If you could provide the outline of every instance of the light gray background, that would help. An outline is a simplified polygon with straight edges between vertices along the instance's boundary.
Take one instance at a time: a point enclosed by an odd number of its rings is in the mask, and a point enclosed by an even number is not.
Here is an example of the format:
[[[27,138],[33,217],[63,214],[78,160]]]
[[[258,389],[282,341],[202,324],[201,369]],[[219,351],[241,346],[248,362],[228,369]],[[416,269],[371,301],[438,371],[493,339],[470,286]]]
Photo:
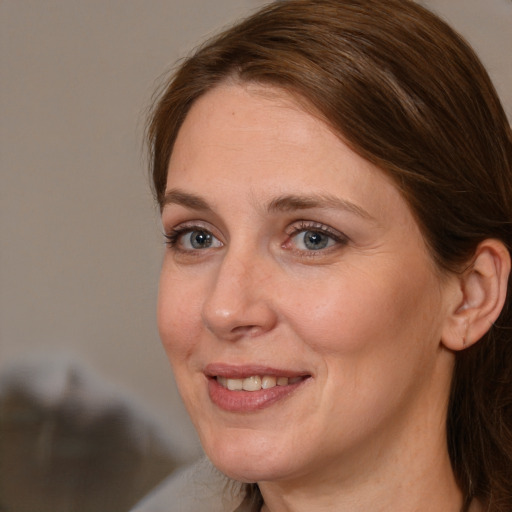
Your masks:
[[[155,305],[162,244],[157,213],[150,196],[142,150],[142,135],[145,113],[157,78],[194,45],[216,29],[265,3],[255,0],[0,0],[0,57],[1,81],[0,104],[1,143],[0,226],[0,368],[20,359],[66,353],[81,360],[140,402],[159,420],[165,430],[191,458],[200,451],[191,428],[183,412],[155,326]],[[512,119],[512,2],[508,0],[430,0],[425,3],[447,18],[471,42],[487,66]]]

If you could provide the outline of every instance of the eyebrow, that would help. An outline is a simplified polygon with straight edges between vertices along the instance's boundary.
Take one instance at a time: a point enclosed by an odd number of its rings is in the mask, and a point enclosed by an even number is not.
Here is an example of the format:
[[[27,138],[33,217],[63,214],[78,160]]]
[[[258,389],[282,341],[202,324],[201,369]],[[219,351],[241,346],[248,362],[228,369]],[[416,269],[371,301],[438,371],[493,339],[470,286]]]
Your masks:
[[[344,210],[357,215],[368,220],[374,220],[374,218],[364,209],[350,201],[331,195],[325,195],[310,195],[306,196],[296,195],[289,195],[281,196],[271,201],[268,208],[269,212],[278,211],[288,211],[312,209],[316,208],[323,209],[333,209]]]
[[[175,204],[194,210],[211,212],[212,210],[211,206],[200,196],[177,189],[173,189],[165,193],[161,206],[161,211],[166,205]]]
[[[364,209],[350,201],[331,195],[323,195],[286,195],[280,196],[272,200],[268,205],[267,209],[270,213],[312,209],[335,209],[347,211],[368,220],[374,220],[374,218]],[[182,206],[189,209],[207,212],[213,212],[213,208],[209,205],[207,201],[200,196],[178,189],[174,189],[165,193],[161,208],[162,209],[167,205],[173,204]]]

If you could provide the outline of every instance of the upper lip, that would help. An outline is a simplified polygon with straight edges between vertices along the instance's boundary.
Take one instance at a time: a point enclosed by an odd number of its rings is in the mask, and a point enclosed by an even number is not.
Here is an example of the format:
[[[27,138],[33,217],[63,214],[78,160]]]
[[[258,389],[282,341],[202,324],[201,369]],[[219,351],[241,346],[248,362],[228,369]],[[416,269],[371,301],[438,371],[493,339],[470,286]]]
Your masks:
[[[241,379],[253,376],[265,376],[286,377],[290,378],[299,377],[305,377],[311,375],[308,372],[288,369],[280,369],[262,365],[235,365],[223,363],[212,363],[205,366],[204,373],[207,377],[220,377],[236,379]]]

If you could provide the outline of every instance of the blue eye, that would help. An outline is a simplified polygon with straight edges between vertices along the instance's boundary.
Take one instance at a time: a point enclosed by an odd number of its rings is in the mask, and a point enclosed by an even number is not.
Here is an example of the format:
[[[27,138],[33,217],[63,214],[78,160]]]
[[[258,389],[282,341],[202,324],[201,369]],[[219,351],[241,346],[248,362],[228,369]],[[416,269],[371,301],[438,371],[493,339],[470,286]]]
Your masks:
[[[320,231],[310,230],[302,230],[292,237],[293,244],[300,250],[313,251],[321,250],[332,246],[336,243],[335,239],[327,234]]]
[[[205,229],[193,228],[182,228],[171,231],[173,232],[169,235],[165,235],[168,244],[172,249],[184,251],[193,251],[221,247],[223,243],[211,233]]]
[[[212,234],[205,231],[192,231],[181,235],[180,240],[183,248],[188,249],[203,249],[211,247],[213,244],[215,239]]]

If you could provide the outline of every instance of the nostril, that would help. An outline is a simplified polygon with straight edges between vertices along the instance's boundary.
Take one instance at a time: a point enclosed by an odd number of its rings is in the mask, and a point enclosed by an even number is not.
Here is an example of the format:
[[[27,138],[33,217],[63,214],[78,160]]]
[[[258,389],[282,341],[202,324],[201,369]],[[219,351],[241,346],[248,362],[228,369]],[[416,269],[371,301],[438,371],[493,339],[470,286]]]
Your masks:
[[[242,337],[256,337],[272,329],[277,324],[277,316],[274,310],[264,301],[254,297],[252,295],[239,297],[228,306],[226,297],[224,297],[223,305],[218,304],[221,300],[220,294],[215,297],[209,297],[204,305],[202,316],[203,323],[208,330],[220,338],[232,339]],[[216,299],[217,304],[213,304]]]
[[[239,326],[233,329],[232,332],[235,333],[243,334],[251,337],[252,336],[257,336],[262,330],[263,329],[259,326],[255,325],[250,325],[246,326]]]

